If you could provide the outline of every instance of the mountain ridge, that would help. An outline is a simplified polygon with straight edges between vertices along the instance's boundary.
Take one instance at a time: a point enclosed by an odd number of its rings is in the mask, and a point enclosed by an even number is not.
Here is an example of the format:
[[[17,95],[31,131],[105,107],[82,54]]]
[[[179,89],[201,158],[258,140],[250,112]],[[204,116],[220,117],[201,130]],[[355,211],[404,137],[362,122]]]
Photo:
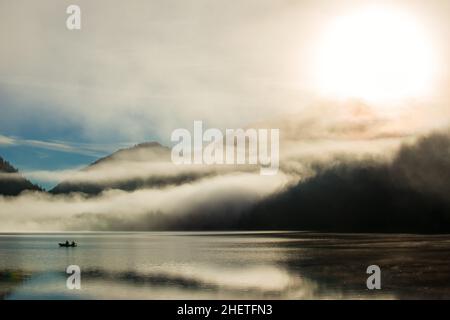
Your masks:
[[[123,179],[119,181],[104,182],[98,181],[90,181],[82,182],[67,180],[61,182],[48,192],[52,194],[66,194],[74,192],[79,192],[91,195],[96,195],[108,189],[117,189],[127,191],[132,191],[143,188],[154,187],[161,187],[170,184],[189,182],[190,176],[186,175],[185,177],[177,177],[173,178],[167,177],[132,177],[128,179]],[[128,148],[119,149],[111,154],[97,160],[80,170],[80,172],[95,172],[95,170],[103,168],[107,166],[111,167],[115,170],[115,166],[122,168],[133,163],[169,162],[171,149],[157,142],[153,141],[140,143]]]
[[[12,165],[10,163],[0,156],[0,195],[11,196],[15,196],[26,190],[37,191],[44,191],[41,187],[31,182],[20,174],[19,170]]]

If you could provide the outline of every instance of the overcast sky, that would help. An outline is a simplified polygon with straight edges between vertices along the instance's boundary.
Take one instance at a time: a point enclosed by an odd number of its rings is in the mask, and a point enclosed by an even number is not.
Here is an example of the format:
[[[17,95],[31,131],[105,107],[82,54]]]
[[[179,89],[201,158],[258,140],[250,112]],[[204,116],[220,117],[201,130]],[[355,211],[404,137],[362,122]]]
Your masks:
[[[138,142],[156,140],[168,144],[172,129],[183,127],[191,128],[193,119],[204,120],[210,127],[232,128],[253,123],[287,113],[301,113],[321,98],[313,84],[315,58],[318,40],[331,21],[353,9],[369,5],[374,1],[344,1],[249,0],[236,2],[226,0],[160,1],[79,0],[75,1],[43,0],[38,1],[0,0],[0,154],[21,168],[63,168],[87,163],[122,146]],[[415,16],[427,32],[439,66],[433,93],[426,102],[429,109],[448,109],[449,58],[449,1],[375,1],[379,5],[394,6]],[[65,28],[66,6],[77,3],[82,9],[82,31],[70,31]]]

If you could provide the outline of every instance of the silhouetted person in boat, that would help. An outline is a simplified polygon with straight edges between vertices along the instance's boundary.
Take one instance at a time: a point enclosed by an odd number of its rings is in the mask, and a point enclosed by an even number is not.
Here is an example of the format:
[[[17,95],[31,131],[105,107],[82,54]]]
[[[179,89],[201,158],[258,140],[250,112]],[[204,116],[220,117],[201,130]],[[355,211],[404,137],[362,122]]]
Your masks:
[[[67,240],[66,239],[65,245],[68,246],[69,245],[69,241]]]
[[[71,243],[71,246],[75,246],[75,242],[73,240]]]

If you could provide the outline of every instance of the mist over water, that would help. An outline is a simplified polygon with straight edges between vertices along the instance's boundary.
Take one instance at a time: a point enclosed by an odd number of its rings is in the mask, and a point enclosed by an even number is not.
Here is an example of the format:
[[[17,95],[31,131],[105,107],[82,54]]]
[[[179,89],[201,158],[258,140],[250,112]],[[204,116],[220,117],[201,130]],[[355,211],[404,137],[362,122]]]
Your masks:
[[[147,232],[143,233],[64,233],[42,234],[0,234],[0,296],[4,299],[241,299],[337,299],[384,298],[391,299],[414,298],[449,298],[450,274],[450,236],[442,236],[355,234],[333,234],[302,232]],[[382,272],[382,290],[368,290],[366,286],[366,268],[373,264],[379,265]],[[78,265],[81,269],[81,290],[67,290],[66,285],[67,275],[65,271],[68,265]],[[59,248],[57,243],[67,240],[76,240],[79,246],[75,248]]]

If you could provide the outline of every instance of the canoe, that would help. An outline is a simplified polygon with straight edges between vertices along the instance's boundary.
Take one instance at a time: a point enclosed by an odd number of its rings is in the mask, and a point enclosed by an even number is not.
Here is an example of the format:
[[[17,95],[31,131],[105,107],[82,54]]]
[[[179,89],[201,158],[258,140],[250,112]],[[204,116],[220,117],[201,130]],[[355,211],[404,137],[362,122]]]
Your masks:
[[[75,247],[77,246],[76,242],[75,244],[73,244],[59,243],[59,246],[62,247]]]

